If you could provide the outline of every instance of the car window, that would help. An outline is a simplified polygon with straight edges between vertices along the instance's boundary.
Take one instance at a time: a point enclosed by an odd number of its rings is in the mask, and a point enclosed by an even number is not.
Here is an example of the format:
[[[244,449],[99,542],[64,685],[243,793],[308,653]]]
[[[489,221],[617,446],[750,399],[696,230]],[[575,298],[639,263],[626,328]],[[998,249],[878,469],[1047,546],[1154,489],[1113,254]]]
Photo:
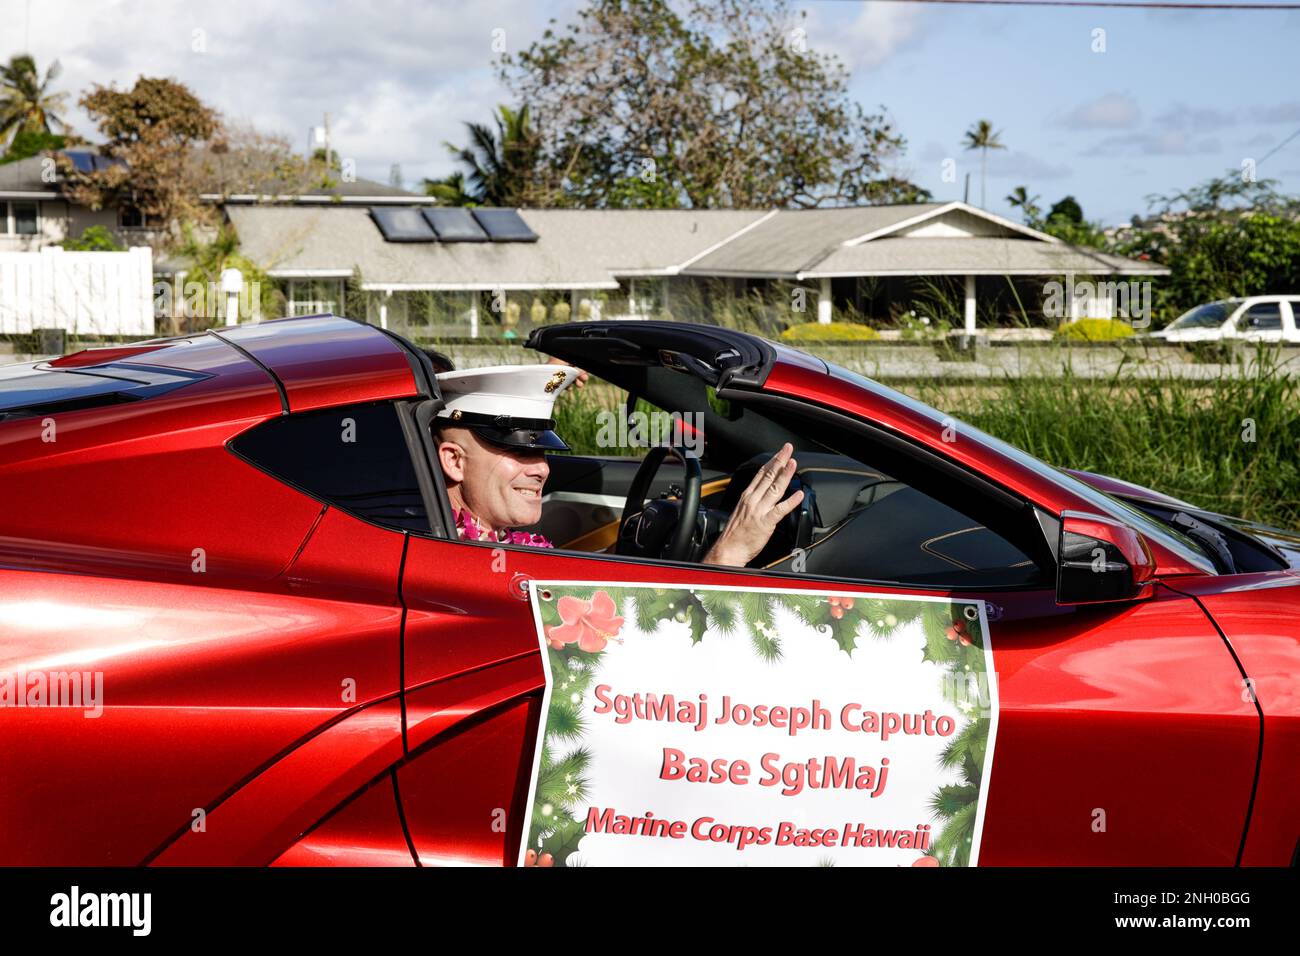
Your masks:
[[[1278,301],[1277,302],[1258,303],[1248,308],[1237,321],[1237,331],[1242,332],[1255,332],[1278,331],[1282,328],[1281,305]]]
[[[1230,307],[1234,303],[1221,301],[1211,303],[1197,307],[1184,314],[1170,324],[1169,329],[1218,328],[1228,318]]]
[[[430,523],[396,407],[390,403],[373,403],[291,415],[270,420],[237,437],[229,445],[234,452],[262,470],[317,499],[370,522],[397,530],[430,531]]]
[[[782,522],[762,552],[748,564],[749,571],[777,578],[788,575],[933,588],[1011,588],[1052,586],[1055,568],[1042,530],[1027,509],[992,505],[933,466],[878,445],[840,424],[810,421],[807,416],[744,403],[745,420],[777,435],[799,435],[797,485],[804,490],[807,513]],[[779,445],[762,450],[722,474],[722,482],[706,474],[698,554],[704,554],[733,511],[740,493]],[[591,522],[574,522],[564,509],[596,508],[603,503],[592,494],[547,503],[543,523],[559,515],[586,533],[549,535],[558,552],[612,553],[618,537],[610,526],[603,535],[591,532]],[[591,470],[600,470],[605,491],[615,487],[610,462],[591,459]],[[658,475],[680,483],[680,473],[666,463]],[[633,406],[649,412],[663,411],[642,401]],[[637,459],[632,459],[622,478],[631,478]]]

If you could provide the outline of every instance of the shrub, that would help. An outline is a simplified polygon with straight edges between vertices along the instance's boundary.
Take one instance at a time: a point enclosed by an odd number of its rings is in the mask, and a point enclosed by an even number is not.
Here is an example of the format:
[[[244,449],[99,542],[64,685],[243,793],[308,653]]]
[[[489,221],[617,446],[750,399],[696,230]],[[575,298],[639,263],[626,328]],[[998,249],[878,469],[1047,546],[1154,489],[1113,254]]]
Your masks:
[[[857,341],[874,340],[880,338],[876,330],[868,326],[843,322],[819,323],[815,321],[793,326],[781,333],[781,339],[788,341]]]
[[[125,247],[119,244],[108,230],[103,225],[94,225],[86,228],[78,238],[65,238],[59,245],[67,251],[112,252],[125,251]]]
[[[1130,325],[1120,320],[1099,318],[1083,318],[1063,325],[1056,332],[1056,337],[1076,341],[1107,341],[1131,337],[1135,334]]]

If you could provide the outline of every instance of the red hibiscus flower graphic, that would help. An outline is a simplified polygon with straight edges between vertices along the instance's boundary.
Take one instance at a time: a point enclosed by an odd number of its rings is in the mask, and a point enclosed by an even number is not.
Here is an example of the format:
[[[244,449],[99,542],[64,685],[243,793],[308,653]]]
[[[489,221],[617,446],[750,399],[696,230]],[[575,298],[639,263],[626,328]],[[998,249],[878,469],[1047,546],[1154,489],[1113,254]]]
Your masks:
[[[608,593],[602,590],[595,593],[589,602],[569,595],[558,598],[557,607],[563,623],[550,628],[547,633],[548,642],[552,648],[559,649],[567,644],[576,642],[581,650],[593,653],[603,650],[609,640],[617,635],[625,619],[616,615],[617,608],[614,601]]]

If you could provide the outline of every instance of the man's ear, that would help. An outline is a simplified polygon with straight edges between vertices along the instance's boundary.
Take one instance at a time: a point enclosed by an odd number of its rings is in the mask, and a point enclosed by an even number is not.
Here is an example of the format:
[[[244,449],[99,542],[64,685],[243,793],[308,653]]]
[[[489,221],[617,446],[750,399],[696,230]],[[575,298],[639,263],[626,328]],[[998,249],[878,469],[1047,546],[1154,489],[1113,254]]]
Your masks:
[[[437,452],[439,463],[449,481],[457,483],[464,481],[464,466],[465,452],[462,446],[455,442],[447,440],[439,440],[437,447]]]

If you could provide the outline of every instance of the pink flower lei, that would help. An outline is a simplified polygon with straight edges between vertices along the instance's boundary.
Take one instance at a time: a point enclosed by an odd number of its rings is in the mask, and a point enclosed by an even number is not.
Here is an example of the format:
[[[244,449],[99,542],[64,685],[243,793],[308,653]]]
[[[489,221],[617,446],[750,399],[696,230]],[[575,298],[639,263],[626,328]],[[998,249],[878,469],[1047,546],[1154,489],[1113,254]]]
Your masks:
[[[467,510],[455,509],[454,516],[457,533],[459,538],[477,541],[490,541],[546,548],[553,548],[552,543],[542,535],[512,530],[500,530],[495,533],[480,527],[473,515]]]

